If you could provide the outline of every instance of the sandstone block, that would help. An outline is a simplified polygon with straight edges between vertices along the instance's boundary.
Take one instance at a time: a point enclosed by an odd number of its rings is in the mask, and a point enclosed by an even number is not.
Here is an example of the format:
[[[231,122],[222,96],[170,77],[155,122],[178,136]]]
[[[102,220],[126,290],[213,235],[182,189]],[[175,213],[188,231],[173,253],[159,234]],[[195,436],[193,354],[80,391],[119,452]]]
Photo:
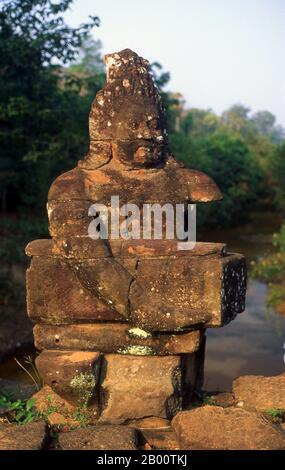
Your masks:
[[[96,296],[92,295],[88,289],[83,286],[71,270],[66,262],[56,257],[34,257],[27,272],[27,303],[28,313],[32,320],[39,322],[55,324],[75,323],[93,321],[114,321],[122,319],[118,313],[109,307],[106,303],[102,301]]]
[[[65,433],[61,433],[59,436],[59,445],[62,450],[136,450],[138,443],[138,436],[136,430],[129,428],[126,426],[93,426],[82,429],[78,429]]]
[[[174,431],[170,430],[148,429],[142,429],[141,431],[142,435],[150,449],[157,450],[178,450],[180,449],[177,437]]]
[[[49,425],[57,430],[64,431],[80,427],[84,423],[94,424],[97,419],[97,410],[95,406],[86,408],[81,406],[78,407],[78,403],[71,403],[53,391],[48,385],[44,385],[40,391],[33,395],[33,399],[35,400],[35,409],[42,415]]]
[[[71,260],[69,264],[74,274],[85,288],[94,296],[104,300],[106,304],[124,317],[129,317],[129,291],[133,278],[127,269],[120,263],[113,258],[102,258],[97,260],[93,259],[87,260]]]
[[[233,391],[236,401],[243,402],[244,408],[255,409],[261,411],[265,411],[271,409],[278,409],[285,410],[285,374],[281,374],[281,375],[269,377],[259,376],[242,376],[233,381]]]
[[[200,324],[210,327],[219,327],[231,321],[236,315],[244,309],[246,285],[246,271],[244,257],[237,255],[229,255],[224,257],[200,259],[189,255],[189,257],[172,259],[152,259],[139,261],[137,271],[136,282],[132,283],[130,293],[131,314],[130,318],[132,322],[147,330],[174,330]]]
[[[213,406],[205,406],[188,411],[185,411],[177,414],[172,421],[172,425],[175,431],[180,445],[182,449],[186,450],[270,450],[285,449],[285,434],[276,426],[271,423],[261,415],[255,412],[251,412],[237,408],[224,408]]]
[[[154,355],[184,354],[196,352],[199,348],[203,339],[203,330],[196,330],[184,332],[177,334],[152,334],[131,326],[127,323],[99,323],[95,324],[86,324],[54,326],[50,325],[38,324],[34,327],[34,333],[35,345],[38,350],[48,349],[61,350],[90,351],[99,351],[103,353],[114,353],[144,355]]]
[[[72,403],[80,405],[84,405],[96,403],[96,387],[99,381],[100,363],[101,358],[99,352],[61,351],[43,351],[36,359],[36,366],[45,384],[49,385],[53,391]]]
[[[112,354],[106,354],[103,372],[104,376],[101,386],[101,410],[100,422],[104,423],[121,424],[133,419],[137,419],[152,416],[167,418],[174,415],[181,408],[182,382],[182,378],[181,361],[179,356],[171,356],[161,357],[149,356],[151,357],[120,356]]]
[[[40,450],[44,448],[47,436],[46,435],[46,424],[42,421],[37,421],[24,425],[4,424],[0,425],[0,450]]]
[[[97,258],[90,259],[84,258],[87,254],[83,248],[83,237],[74,237],[62,244],[58,241],[54,244],[53,251],[68,249],[64,258],[52,256],[35,256],[27,273],[27,294],[28,312],[32,319],[39,322],[56,324],[120,320],[124,318],[133,324],[148,331],[178,331],[182,329],[200,326],[217,327],[227,323],[244,309],[246,282],[246,271],[244,259],[241,255],[220,255],[215,253],[215,249],[219,251],[222,247],[200,246],[193,255],[187,251],[177,256],[163,256],[147,258],[145,254],[150,254],[150,247],[141,246],[141,258],[132,256],[140,250],[137,245],[116,245],[116,249],[123,250],[127,247],[131,252],[130,256],[114,258],[107,251],[112,249],[102,242],[98,244]],[[75,259],[78,249],[82,249],[83,258]],[[80,240],[82,244],[81,248],[75,244]]]
[[[32,398],[35,400],[35,407],[38,412],[43,415],[47,416],[53,412],[57,412],[65,416],[69,415],[75,412],[75,406],[65,400],[53,391],[53,389],[47,385],[44,385],[38,392],[34,394]]]

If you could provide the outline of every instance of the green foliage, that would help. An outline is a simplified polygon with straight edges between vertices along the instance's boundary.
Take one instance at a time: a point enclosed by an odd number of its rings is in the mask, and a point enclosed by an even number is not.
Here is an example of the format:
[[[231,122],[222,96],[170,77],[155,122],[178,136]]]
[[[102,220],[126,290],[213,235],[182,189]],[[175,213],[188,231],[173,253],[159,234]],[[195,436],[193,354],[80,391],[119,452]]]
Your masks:
[[[1,155],[0,164],[1,200],[2,210],[20,205],[37,208],[42,212],[50,183],[55,176],[73,164],[86,149],[87,139],[86,123],[87,109],[90,104],[88,99],[82,98],[79,91],[81,82],[76,90],[64,76],[60,64],[68,63],[76,58],[91,29],[100,23],[97,17],[90,18],[90,22],[82,25],[78,28],[71,28],[64,22],[63,15],[73,0],[63,0],[59,2],[48,0],[9,0],[0,2],[0,112],[1,128],[0,135]]]
[[[26,262],[25,249],[26,244],[35,238],[45,238],[48,236],[47,223],[46,219],[24,216],[19,214],[17,218],[6,218],[0,219],[0,257],[3,263]]]
[[[188,166],[206,173],[213,178],[220,188],[224,196],[223,201],[215,204],[204,207],[199,207],[198,212],[201,222],[207,221],[208,224],[214,224],[227,225],[231,224],[237,215],[241,216],[246,214],[247,205],[257,200],[260,185],[261,173],[254,156],[242,138],[233,134],[225,129],[221,128],[212,133],[209,132],[209,137],[198,137],[193,139],[189,136],[171,135],[171,142],[174,154]]]
[[[251,274],[253,278],[256,278],[268,284],[269,288],[267,298],[267,303],[268,307],[274,307],[278,313],[285,313],[285,280],[284,276],[285,270],[285,223],[284,223],[279,233],[273,235],[273,244],[277,252],[265,257],[257,262],[252,262],[252,270]]]
[[[274,409],[268,409],[266,410],[266,414],[271,418],[273,422],[278,423],[280,423],[284,421],[285,417],[285,410],[283,409],[276,409],[272,408]]]
[[[283,144],[277,147],[274,153],[274,157],[272,162],[273,170],[273,174],[277,188],[276,193],[276,198],[279,209],[284,210],[285,200],[285,142]]]
[[[20,425],[24,425],[36,420],[39,416],[37,412],[34,407],[35,403],[34,399],[23,400],[19,400],[13,401],[9,395],[4,394],[0,396],[0,411],[4,412],[8,417],[8,419]]]
[[[80,424],[81,425],[79,426],[84,428],[88,426],[89,418],[86,407],[82,406],[77,408],[72,415],[72,418]]]

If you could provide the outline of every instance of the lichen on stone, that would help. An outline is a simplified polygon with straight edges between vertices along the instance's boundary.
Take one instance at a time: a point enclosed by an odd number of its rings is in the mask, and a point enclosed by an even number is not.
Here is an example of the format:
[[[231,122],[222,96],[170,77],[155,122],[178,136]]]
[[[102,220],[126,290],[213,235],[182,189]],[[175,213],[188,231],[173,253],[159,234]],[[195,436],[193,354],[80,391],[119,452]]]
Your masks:
[[[152,355],[154,354],[153,350],[149,347],[147,346],[135,345],[131,345],[133,346],[128,346],[125,348],[121,348],[118,350],[117,351],[118,354],[131,355],[139,356]]]
[[[144,330],[137,327],[134,327],[128,330],[129,335],[134,337],[141,338],[147,338],[151,337],[151,334],[148,332]]]
[[[82,372],[74,376],[70,383],[70,385],[74,393],[79,399],[82,405],[87,405],[89,400],[92,398],[96,384],[95,376],[93,374],[89,373],[84,373]]]

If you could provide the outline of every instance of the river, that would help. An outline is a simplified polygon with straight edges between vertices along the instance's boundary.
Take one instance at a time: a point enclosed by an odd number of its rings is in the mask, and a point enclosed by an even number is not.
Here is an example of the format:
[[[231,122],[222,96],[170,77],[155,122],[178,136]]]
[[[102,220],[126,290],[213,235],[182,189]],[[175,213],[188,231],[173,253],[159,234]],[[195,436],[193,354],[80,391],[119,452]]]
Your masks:
[[[279,374],[285,371],[284,357],[285,351],[284,347],[285,341],[285,318],[266,308],[266,302],[267,286],[260,282],[249,279],[245,312],[241,314],[231,323],[223,328],[207,330],[207,343],[204,388],[209,391],[218,390],[230,390],[233,379],[241,375],[249,374],[266,375],[272,375]],[[222,242],[226,243],[230,251],[242,253],[246,256],[248,268],[252,260],[257,260],[273,249],[271,243],[273,233],[279,229],[281,222],[280,218],[272,213],[257,213],[250,216],[251,223],[234,229],[213,231],[201,234],[200,239],[204,241]]]

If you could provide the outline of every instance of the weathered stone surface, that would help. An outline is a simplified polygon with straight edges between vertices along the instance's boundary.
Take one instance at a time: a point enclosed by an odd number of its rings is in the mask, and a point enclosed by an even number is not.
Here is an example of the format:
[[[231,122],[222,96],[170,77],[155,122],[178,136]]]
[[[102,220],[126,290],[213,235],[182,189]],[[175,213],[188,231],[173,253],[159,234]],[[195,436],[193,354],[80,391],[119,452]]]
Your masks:
[[[135,257],[138,259],[148,258],[166,257],[172,256],[179,257],[214,257],[218,255],[223,256],[226,254],[226,245],[221,243],[207,243],[197,242],[194,248],[190,252],[189,250],[177,249],[177,240],[131,240],[115,241],[110,240],[110,246],[113,254],[120,258],[121,257]],[[118,250],[117,245],[120,244],[120,251]]]
[[[255,412],[251,412],[237,408],[225,408],[213,406],[202,406],[204,407],[178,413],[173,419],[172,424],[177,436],[180,445],[182,449],[197,450],[270,450],[285,449],[285,434],[276,426],[272,424],[263,416]]]
[[[64,257],[68,259],[91,259],[104,258],[109,257],[113,255],[111,246],[108,240],[95,240],[91,238],[87,235],[84,236],[68,236],[70,237],[56,239],[54,243],[54,253],[60,256]]]
[[[182,164],[176,163],[174,159],[169,157],[163,167],[155,169],[142,169],[134,171],[128,171],[114,158],[104,168],[86,172],[76,168],[58,177],[53,184],[49,192],[49,207],[58,208],[55,212],[56,218],[52,219],[51,236],[86,235],[90,219],[85,218],[88,214],[86,200],[89,206],[94,202],[98,202],[109,205],[113,195],[119,196],[120,203],[136,203],[140,208],[144,204],[159,203],[163,205],[170,202],[177,204],[189,201],[194,202],[209,202],[221,199],[221,194],[212,179],[200,172],[184,168]],[[81,199],[84,203],[84,210],[77,219],[75,212],[69,213],[66,201],[73,199],[71,195],[74,191],[72,184],[82,188],[76,195],[76,199]],[[126,145],[132,153],[132,143]],[[67,210],[67,217],[63,214]]]
[[[37,324],[34,328],[35,345],[38,350],[49,349],[59,350],[92,351],[99,351],[103,353],[137,354],[146,355],[154,355],[183,354],[195,352],[199,349],[203,339],[203,330],[197,330],[175,334],[151,334],[137,328],[133,327],[127,323],[99,323],[95,324],[66,325],[57,326]]]
[[[59,395],[72,402],[82,405],[92,404],[98,398],[96,392],[96,387],[99,381],[100,363],[101,358],[100,353],[96,352],[66,351],[43,351],[36,359],[36,366],[45,384],[49,385]]]
[[[122,319],[118,313],[110,308],[97,297],[91,294],[79,281],[68,266],[66,262],[58,258],[50,257],[34,257],[30,267],[27,272],[27,302],[28,314],[34,321],[55,324],[75,323],[93,321],[114,321]]]
[[[233,394],[231,393],[223,392],[225,393],[219,393],[210,397],[210,401],[212,405],[220,406],[225,407],[234,406],[236,403],[236,401]]]
[[[129,262],[127,258],[123,261],[111,257],[94,259],[72,259],[65,261],[57,257],[34,257],[27,273],[27,284],[28,292],[27,299],[29,316],[35,321],[58,324],[94,321],[128,319],[134,324],[151,331],[174,331],[178,329],[205,324],[209,327],[221,326],[228,322],[244,309],[246,282],[246,271],[243,257],[236,255],[220,257],[194,256],[190,254],[183,257],[140,259]]]
[[[51,239],[38,239],[40,240],[35,240],[29,243],[28,244],[25,249],[25,252],[27,256],[52,256],[54,253],[54,241]]]
[[[265,411],[271,409],[281,409],[285,410],[285,374],[281,374],[281,375],[269,377],[259,376],[242,376],[233,381],[233,391],[236,401],[241,402],[245,408],[254,409],[261,411]]]
[[[138,438],[137,433],[134,429],[124,426],[95,426],[82,429],[78,429],[65,433],[61,433],[59,436],[59,445],[62,450],[137,450]]]
[[[46,424],[42,421],[37,421],[24,425],[20,425],[8,424],[0,425],[0,450],[40,450],[44,448],[46,439]]]
[[[49,414],[48,414],[46,418],[49,425],[51,427],[55,430],[59,431],[63,431],[69,430],[80,427],[81,423],[70,417],[65,416],[61,414],[56,411],[54,411]]]
[[[178,441],[175,432],[171,430],[144,429],[141,429],[141,432],[147,444],[145,447],[149,446],[150,449],[157,450],[178,450],[180,449]]]
[[[103,258],[99,260],[71,260],[69,264],[74,274],[78,279],[83,287],[96,297],[105,301],[106,304],[124,317],[129,317],[129,294],[130,286],[133,280],[132,276],[129,272],[123,265],[112,258]]]
[[[143,260],[139,261],[137,269],[136,282],[132,283],[130,293],[131,312],[130,317],[132,322],[148,330],[172,330],[202,324],[208,327],[217,327],[223,325],[231,320],[244,309],[246,285],[246,270],[243,256],[230,255],[220,258],[198,258],[156,259]],[[156,315],[152,315],[155,310]]]
[[[41,390],[34,394],[33,398],[35,401],[35,407],[38,412],[47,418],[52,412],[56,412],[61,414],[64,416],[68,416],[72,415],[75,411],[76,407],[64,399],[54,392],[52,388],[47,385],[44,385]]]
[[[144,430],[142,429],[151,430],[171,430],[170,424],[169,420],[165,418],[151,417],[146,417],[148,418],[139,419],[131,421],[132,420],[128,421],[128,426],[133,427],[137,429]]]
[[[103,239],[95,240],[86,235],[80,235],[76,236],[70,236],[53,240],[37,240],[28,244],[26,248],[26,253],[30,256],[36,256],[45,255],[45,248],[48,254],[62,256],[71,259],[94,259],[110,257],[116,257],[121,262],[126,259],[133,258],[137,259],[175,256],[176,257],[211,257],[224,256],[227,252],[225,244],[219,243],[211,243],[197,242],[194,248],[190,252],[189,250],[177,249],[177,240],[146,240],[142,239],[138,240],[133,239],[127,240],[105,240]]]
[[[77,403],[71,403],[60,396],[56,393],[46,384],[40,391],[33,395],[33,399],[35,400],[35,409],[40,413],[50,426],[57,430],[64,431],[73,429],[82,426],[82,424],[96,424],[98,411],[94,405],[86,408],[78,405]]]
[[[104,376],[101,387],[101,391],[102,395],[101,400],[102,412],[100,418],[100,422],[104,423],[119,424],[127,422],[129,420],[142,418],[152,416],[168,418],[174,415],[181,408],[181,374],[182,376],[180,357],[176,356],[157,357],[153,356],[148,357],[122,356],[111,354],[105,355]]]
[[[51,236],[58,238],[62,236],[83,235],[88,234],[88,229],[91,219],[88,215],[88,210],[91,204],[87,199],[83,200],[72,200],[71,195],[68,201],[49,201],[47,208],[49,220],[49,231]]]

